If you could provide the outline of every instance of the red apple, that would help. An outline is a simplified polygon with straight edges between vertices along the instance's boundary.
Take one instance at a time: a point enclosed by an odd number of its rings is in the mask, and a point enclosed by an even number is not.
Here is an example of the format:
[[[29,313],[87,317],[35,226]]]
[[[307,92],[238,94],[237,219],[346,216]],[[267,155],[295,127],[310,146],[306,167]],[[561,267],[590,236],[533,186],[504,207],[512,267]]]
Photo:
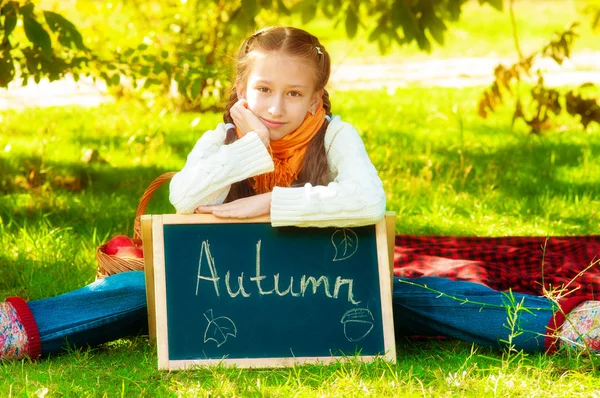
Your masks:
[[[133,247],[134,245],[133,241],[129,237],[122,235],[118,235],[109,240],[106,246],[105,252],[110,255],[115,255],[120,248],[125,247]]]
[[[130,246],[132,247],[122,247],[116,252],[116,256],[123,258],[143,258],[143,253],[142,249],[134,247]]]

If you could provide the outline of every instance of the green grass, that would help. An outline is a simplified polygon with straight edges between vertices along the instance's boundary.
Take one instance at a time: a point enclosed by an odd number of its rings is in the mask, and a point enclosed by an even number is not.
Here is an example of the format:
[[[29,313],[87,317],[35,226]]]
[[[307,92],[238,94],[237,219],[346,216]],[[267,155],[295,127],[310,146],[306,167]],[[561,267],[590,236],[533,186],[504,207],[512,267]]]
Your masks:
[[[328,366],[300,366],[287,369],[259,370],[229,369],[221,367],[172,373],[156,371],[155,354],[144,338],[107,345],[94,351],[76,352],[38,363],[16,362],[0,365],[0,390],[3,396],[35,396],[46,388],[51,396],[190,396],[313,397],[317,396],[336,397],[374,396],[381,397],[466,396],[553,396],[584,397],[600,388],[600,380],[587,370],[590,365],[590,360],[578,357],[515,356],[512,362],[504,361],[496,354],[454,342],[406,342],[400,345],[396,367],[380,360],[369,365],[351,361],[346,363],[341,362]]]
[[[594,124],[585,132],[569,119],[560,119],[554,129],[541,137],[529,135],[523,124],[511,129],[509,109],[484,121],[473,114],[480,88],[454,89],[412,87],[391,92],[332,92],[333,110],[358,128],[385,185],[389,209],[398,212],[396,229],[398,233],[460,235],[575,235],[600,233],[600,127]],[[123,233],[131,236],[136,204],[150,181],[163,172],[180,169],[198,136],[221,120],[219,114],[177,114],[146,109],[127,101],[91,109],[72,107],[7,111],[0,114],[0,299],[12,294],[35,300],[69,291],[92,281],[95,273],[94,249],[112,235]],[[177,373],[158,372],[156,354],[145,338],[122,340],[88,351],[77,351],[38,363],[24,361],[0,363],[0,396],[34,396],[48,389],[49,395],[204,396],[367,396],[479,395],[492,396],[587,396],[600,389],[596,360],[570,353],[554,356],[499,353],[455,341],[398,341],[397,366],[381,362],[366,365],[352,362],[325,366],[306,366],[280,370],[247,370],[216,368]],[[158,191],[146,211],[150,213],[171,213],[165,186]],[[95,148],[108,163],[84,164],[80,159],[87,148]]]

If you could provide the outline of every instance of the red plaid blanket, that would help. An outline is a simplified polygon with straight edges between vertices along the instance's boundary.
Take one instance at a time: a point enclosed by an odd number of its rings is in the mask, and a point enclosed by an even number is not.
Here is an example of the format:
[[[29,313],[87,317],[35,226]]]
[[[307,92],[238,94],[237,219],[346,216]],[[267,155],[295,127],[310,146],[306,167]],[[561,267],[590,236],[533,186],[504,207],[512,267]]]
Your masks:
[[[453,237],[396,235],[395,245],[394,272],[396,276],[403,277],[436,276],[457,280],[465,280],[484,284],[496,290],[512,290],[516,292],[538,295],[543,295],[543,287],[548,290],[566,288],[566,292],[576,290],[575,295],[600,296],[600,236],[546,237]]]

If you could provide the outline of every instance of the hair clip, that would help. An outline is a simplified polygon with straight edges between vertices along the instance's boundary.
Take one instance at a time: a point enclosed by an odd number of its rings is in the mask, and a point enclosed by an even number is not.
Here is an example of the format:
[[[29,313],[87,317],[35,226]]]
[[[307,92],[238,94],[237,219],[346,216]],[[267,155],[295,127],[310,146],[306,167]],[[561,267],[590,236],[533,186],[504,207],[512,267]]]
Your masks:
[[[315,46],[316,49],[319,55],[323,55],[323,54],[320,47],[319,46]]]
[[[227,131],[231,129],[235,129],[237,127],[232,123],[226,123],[224,126],[225,130]]]
[[[331,116],[330,116],[326,114],[325,117],[325,119],[329,122],[331,122]]]

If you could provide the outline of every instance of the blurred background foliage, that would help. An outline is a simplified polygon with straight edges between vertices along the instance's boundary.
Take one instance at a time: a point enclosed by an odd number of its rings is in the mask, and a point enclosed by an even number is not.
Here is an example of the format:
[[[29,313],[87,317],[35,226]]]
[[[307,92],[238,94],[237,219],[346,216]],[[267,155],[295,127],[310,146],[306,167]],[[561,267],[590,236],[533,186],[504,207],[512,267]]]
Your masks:
[[[258,27],[277,24],[281,18],[297,15],[305,25],[318,14],[324,16],[333,27],[343,23],[347,38],[354,38],[361,29],[369,33],[369,41],[376,43],[381,53],[387,52],[395,45],[404,45],[416,42],[421,50],[431,51],[433,41],[444,45],[447,23],[459,19],[465,0],[302,0],[173,0],[151,1],[135,0],[79,1],[71,0],[57,1],[1,0],[0,26],[2,34],[0,69],[0,86],[5,87],[18,76],[25,85],[31,77],[37,82],[46,76],[51,82],[70,72],[77,79],[80,74],[102,78],[115,95],[169,95],[174,105],[185,110],[207,110],[220,104],[228,85],[234,51],[243,37]],[[502,0],[477,0],[481,4],[488,4],[502,11]]]
[[[24,85],[32,79],[36,82],[45,77],[52,81],[71,73],[76,80],[83,75],[102,79],[114,96],[130,96],[148,101],[163,100],[171,107],[183,110],[201,111],[218,108],[226,95],[235,50],[243,38],[259,27],[278,24],[292,19],[305,25],[318,16],[329,34],[343,25],[344,40],[365,36],[382,54],[400,46],[411,46],[425,52],[432,51],[432,43],[442,46],[447,44],[448,24],[459,19],[467,0],[241,0],[234,1],[218,0],[89,0],[85,1],[67,0],[0,0],[0,87],[7,87],[11,81],[19,78]],[[594,29],[600,29],[600,0],[583,0],[581,11],[587,13]],[[503,0],[471,0],[499,11],[504,9]]]

